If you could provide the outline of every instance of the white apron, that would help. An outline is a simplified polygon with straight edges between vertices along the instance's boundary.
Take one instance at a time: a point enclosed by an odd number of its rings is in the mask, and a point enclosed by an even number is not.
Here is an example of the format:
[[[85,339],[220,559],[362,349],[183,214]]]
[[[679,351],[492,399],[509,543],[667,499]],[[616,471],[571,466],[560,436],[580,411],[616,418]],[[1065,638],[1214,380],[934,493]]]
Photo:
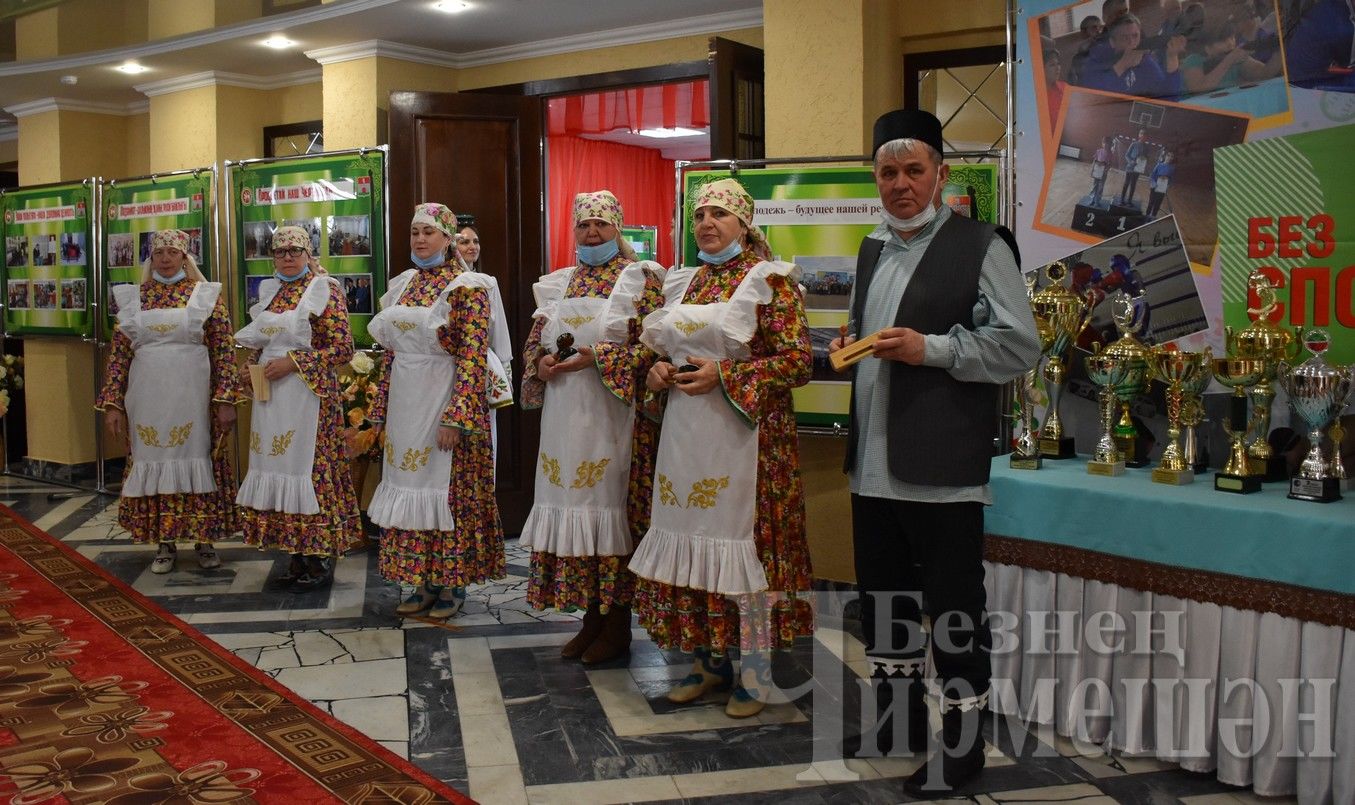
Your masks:
[[[628,566],[638,576],[665,584],[727,594],[751,593],[767,589],[767,580],[754,541],[758,448],[758,429],[733,408],[718,385],[707,394],[690,396],[674,388],[668,392],[657,456],[650,528]],[[749,358],[749,343],[757,330],[757,306],[771,301],[772,291],[766,280],[773,272],[798,282],[798,268],[789,264],[763,262],[751,268],[728,302],[700,305],[680,303],[697,270],[688,267],[669,272],[665,286],[666,307],[647,316],[640,340],[679,367],[691,356],[720,360]]]
[[[125,399],[132,463],[120,493],[126,498],[181,493],[203,494],[217,491],[211,464],[211,385],[209,352],[203,341],[203,327],[215,307],[221,288],[220,283],[197,282],[184,308],[141,309],[140,287],[134,284],[115,286],[119,328],[130,340],[134,349]]]
[[[319,514],[320,510],[314,486],[313,474],[320,401],[297,371],[270,383],[270,400],[252,402],[249,467],[236,499],[237,504],[257,510],[304,514]],[[247,347],[262,350],[258,364],[265,365],[274,358],[285,357],[291,350],[308,351],[312,349],[311,316],[321,316],[328,303],[332,276],[317,276],[311,279],[296,308],[281,314],[266,310],[282,285],[277,279],[265,280],[260,287],[260,300],[250,311],[252,323],[236,334],[236,340]]]
[[[381,310],[370,322],[367,329],[375,341],[394,353],[387,406],[383,476],[368,507],[369,518],[380,527],[413,530],[453,531],[454,522],[448,499],[453,452],[437,449],[437,432],[455,385],[455,360],[440,345],[437,331],[445,325],[450,308],[449,293],[459,287],[485,288],[491,297],[490,348],[486,357],[489,367],[486,392],[492,409],[512,402],[507,377],[507,330],[494,277],[476,272],[462,272],[445,287],[434,305],[427,307],[396,304],[418,269],[411,269],[394,278],[381,301]]]
[[[559,556],[625,556],[633,549],[626,513],[635,409],[630,400],[620,400],[601,383],[594,368],[563,374],[546,384],[536,474],[534,504],[521,533],[520,544]],[[656,263],[634,263],[622,269],[608,298],[564,298],[575,268],[556,271],[536,283],[533,290],[538,306],[533,318],[544,320],[540,343],[551,351],[561,333],[572,333],[575,345],[589,345],[602,341],[625,343],[630,322],[636,315],[635,303],[646,285],[646,269],[664,271]]]

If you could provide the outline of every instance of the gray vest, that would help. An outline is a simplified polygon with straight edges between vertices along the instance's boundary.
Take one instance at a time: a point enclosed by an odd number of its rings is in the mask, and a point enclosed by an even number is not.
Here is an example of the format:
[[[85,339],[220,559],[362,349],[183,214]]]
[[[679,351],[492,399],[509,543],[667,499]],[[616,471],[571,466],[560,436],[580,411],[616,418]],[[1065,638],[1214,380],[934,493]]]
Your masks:
[[[997,428],[998,384],[956,381],[946,369],[890,361],[884,381],[889,384],[889,407],[887,415],[888,464],[891,475],[909,484],[962,487],[987,484]],[[973,330],[973,309],[978,299],[978,282],[983,260],[994,233],[1011,243],[1009,231],[953,213],[936,233],[920,261],[900,301],[894,325],[909,327],[923,334],[947,334],[955,324]],[[859,252],[852,320],[862,322],[870,281],[884,243],[878,240],[866,237]],[[859,432],[855,414],[856,385],[853,377],[850,428],[844,472],[854,471]]]

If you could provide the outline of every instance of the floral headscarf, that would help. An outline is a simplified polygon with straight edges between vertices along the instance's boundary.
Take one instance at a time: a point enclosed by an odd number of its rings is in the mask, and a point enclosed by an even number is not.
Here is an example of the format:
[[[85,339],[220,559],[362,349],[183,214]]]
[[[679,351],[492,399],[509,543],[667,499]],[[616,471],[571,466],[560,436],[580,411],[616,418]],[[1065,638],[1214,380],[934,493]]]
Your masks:
[[[271,249],[275,251],[297,247],[301,248],[309,255],[312,251],[312,240],[310,235],[303,227],[290,225],[281,227],[274,231],[271,242]]]
[[[151,246],[152,251],[159,248],[174,248],[185,254],[189,254],[189,247],[190,239],[188,234],[178,229],[159,230],[152,235]]]
[[[601,190],[596,192],[580,193],[575,196],[573,208],[573,223],[577,225],[584,221],[592,219],[600,220],[611,224],[619,229],[622,225],[623,217],[622,207],[614,194],[607,190]]]
[[[759,228],[753,225],[754,207],[753,199],[739,182],[731,178],[727,178],[714,181],[703,185],[698,189],[690,209],[693,217],[697,209],[706,206],[718,207],[726,210],[738,217],[748,227],[748,236],[752,246],[752,251],[765,260],[770,260],[772,255],[768,242]]]
[[[454,238],[458,227],[456,214],[445,205],[435,202],[426,202],[417,205],[411,222],[412,226],[427,224],[446,234],[450,238]]]

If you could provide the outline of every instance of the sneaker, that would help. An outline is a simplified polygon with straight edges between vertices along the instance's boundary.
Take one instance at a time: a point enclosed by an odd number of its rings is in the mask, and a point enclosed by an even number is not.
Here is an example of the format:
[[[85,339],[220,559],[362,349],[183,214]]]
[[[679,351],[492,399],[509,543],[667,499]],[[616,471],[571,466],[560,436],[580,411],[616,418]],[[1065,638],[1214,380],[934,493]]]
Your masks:
[[[170,572],[174,569],[177,556],[177,552],[173,543],[160,543],[157,554],[151,564],[151,571],[156,574],[166,574]]]
[[[222,562],[213,545],[209,543],[197,543],[195,550],[198,563],[201,569],[210,570],[221,567]]]
[[[437,598],[436,604],[428,613],[428,618],[441,619],[447,619],[457,614],[462,608],[466,599],[465,589],[460,587],[442,589]]]

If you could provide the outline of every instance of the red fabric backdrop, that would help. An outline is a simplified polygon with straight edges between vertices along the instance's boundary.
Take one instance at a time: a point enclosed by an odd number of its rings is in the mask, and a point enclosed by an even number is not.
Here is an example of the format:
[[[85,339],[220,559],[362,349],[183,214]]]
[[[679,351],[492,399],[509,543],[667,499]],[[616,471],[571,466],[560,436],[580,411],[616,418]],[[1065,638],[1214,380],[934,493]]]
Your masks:
[[[674,205],[674,161],[665,159],[655,150],[563,135],[548,137],[549,255],[552,269],[575,264],[572,209],[574,194],[605,189],[613,192],[621,203],[626,226],[657,226],[658,263],[667,267],[673,264],[672,229]]]

